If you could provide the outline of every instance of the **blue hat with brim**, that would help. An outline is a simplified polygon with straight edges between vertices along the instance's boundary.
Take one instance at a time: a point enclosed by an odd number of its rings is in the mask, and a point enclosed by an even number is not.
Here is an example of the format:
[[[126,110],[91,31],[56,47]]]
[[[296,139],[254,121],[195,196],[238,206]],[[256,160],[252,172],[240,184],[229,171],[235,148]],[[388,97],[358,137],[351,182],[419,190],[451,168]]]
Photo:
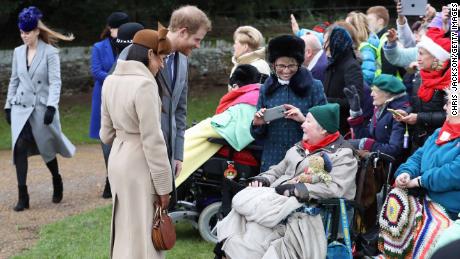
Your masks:
[[[29,6],[31,7],[25,8],[20,12],[20,13],[18,17],[18,25],[19,29],[25,32],[28,32],[33,30],[38,27],[38,22],[42,17],[43,16],[40,10],[34,6]]]

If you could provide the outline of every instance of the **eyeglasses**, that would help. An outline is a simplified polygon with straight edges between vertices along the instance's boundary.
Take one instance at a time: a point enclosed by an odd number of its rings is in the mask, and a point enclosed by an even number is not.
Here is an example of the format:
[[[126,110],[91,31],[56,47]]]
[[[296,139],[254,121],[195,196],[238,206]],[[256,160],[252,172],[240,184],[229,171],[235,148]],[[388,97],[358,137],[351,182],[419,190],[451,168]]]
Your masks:
[[[278,70],[282,70],[289,69],[290,71],[294,71],[298,69],[299,67],[299,65],[295,64],[283,65],[285,64],[275,64],[275,68]]]

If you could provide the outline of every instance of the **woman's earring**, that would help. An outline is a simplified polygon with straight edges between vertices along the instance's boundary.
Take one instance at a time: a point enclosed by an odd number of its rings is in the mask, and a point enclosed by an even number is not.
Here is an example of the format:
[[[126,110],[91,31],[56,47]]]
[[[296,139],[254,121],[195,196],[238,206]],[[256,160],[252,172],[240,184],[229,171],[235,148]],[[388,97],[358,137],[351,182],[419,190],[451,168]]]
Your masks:
[[[431,65],[432,70],[434,70],[438,71],[442,69],[443,67],[442,63],[438,62],[440,61],[436,59],[435,58]]]

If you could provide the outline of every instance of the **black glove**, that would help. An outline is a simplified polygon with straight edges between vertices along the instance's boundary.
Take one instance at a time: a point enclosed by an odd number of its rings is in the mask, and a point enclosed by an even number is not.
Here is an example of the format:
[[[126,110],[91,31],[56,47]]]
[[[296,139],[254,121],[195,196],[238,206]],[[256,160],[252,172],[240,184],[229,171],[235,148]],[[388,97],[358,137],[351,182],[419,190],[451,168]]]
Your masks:
[[[255,176],[257,177],[253,177],[249,179],[249,182],[257,181],[262,183],[262,186],[266,187],[270,186],[270,183],[268,179],[264,177],[260,176]]]
[[[354,85],[350,85],[352,86],[346,87],[343,90],[343,91],[347,99],[350,106],[350,109],[352,117],[357,117],[361,115],[362,115],[362,110],[361,110],[359,93]]]
[[[307,201],[309,197],[309,193],[307,188],[305,184],[301,183],[298,183],[294,184],[286,184],[275,187],[275,191],[280,195],[284,195],[284,194],[286,190],[288,191],[288,195],[286,196],[292,196],[296,197],[300,201]],[[297,191],[297,195],[296,193],[295,191]]]
[[[47,106],[47,109],[44,116],[44,124],[47,125],[51,124],[53,120],[56,110],[55,108],[51,106]]]
[[[5,109],[5,117],[8,124],[11,125],[11,109]]]

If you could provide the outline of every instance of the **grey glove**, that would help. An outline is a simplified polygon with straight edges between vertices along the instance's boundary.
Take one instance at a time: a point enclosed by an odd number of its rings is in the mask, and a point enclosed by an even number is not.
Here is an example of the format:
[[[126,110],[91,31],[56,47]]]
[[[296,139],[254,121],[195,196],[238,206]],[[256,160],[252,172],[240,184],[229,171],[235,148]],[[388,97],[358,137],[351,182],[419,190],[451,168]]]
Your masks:
[[[359,93],[354,85],[347,87],[344,88],[343,91],[347,99],[350,106],[350,115],[353,117],[358,117],[362,115],[362,111],[361,109]]]

